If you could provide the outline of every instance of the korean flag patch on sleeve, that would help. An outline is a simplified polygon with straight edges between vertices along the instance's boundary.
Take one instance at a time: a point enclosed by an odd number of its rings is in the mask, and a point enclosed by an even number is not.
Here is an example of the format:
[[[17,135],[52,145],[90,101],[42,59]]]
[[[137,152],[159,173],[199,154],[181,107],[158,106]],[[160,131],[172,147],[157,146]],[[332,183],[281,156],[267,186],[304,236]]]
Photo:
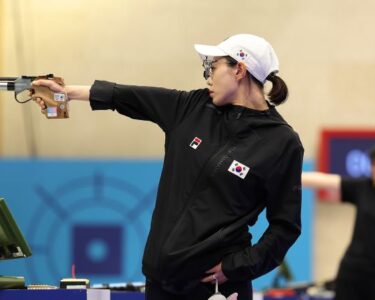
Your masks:
[[[228,170],[231,173],[243,179],[245,178],[250,169],[249,167],[235,160],[234,159]]]

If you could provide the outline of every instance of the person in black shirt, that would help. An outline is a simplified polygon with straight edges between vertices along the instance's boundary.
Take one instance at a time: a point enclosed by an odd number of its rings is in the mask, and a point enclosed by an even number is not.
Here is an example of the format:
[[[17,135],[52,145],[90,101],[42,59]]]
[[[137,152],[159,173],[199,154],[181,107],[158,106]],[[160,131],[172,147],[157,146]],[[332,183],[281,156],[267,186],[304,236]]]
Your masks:
[[[302,177],[302,185],[308,187],[330,189],[334,191],[339,192],[341,201],[350,203],[356,206],[356,212],[355,225],[351,241],[341,262],[336,279],[336,300],[371,300],[375,299],[375,148],[372,148],[369,152],[371,164],[371,178],[343,178],[339,175],[316,172],[303,172]]]
[[[187,92],[162,88],[122,85],[104,81],[96,81],[91,87],[73,86],[60,87],[51,81],[41,80],[34,82],[35,85],[44,85],[57,92],[65,91],[70,99],[89,100],[93,110],[111,109],[132,118],[155,122],[165,133],[165,157],[149,234],[142,262],[142,270],[146,277],[146,299],[180,300],[184,299],[205,300],[214,293],[213,283],[218,280],[221,292],[227,296],[237,291],[239,300],[252,300],[251,281],[273,269],[281,263],[287,251],[299,236],[301,231],[300,211],[301,205],[301,172],[303,148],[298,136],[274,108],[286,100],[288,93],[287,84],[276,74],[279,69],[278,59],[271,45],[262,38],[247,34],[241,34],[230,37],[216,46],[194,45],[202,60],[208,89],[200,89]],[[268,227],[259,241],[252,246],[248,226],[253,226],[264,207],[267,211]],[[264,91],[266,80],[273,85],[267,96]],[[40,106],[45,109],[43,101],[37,100]]]

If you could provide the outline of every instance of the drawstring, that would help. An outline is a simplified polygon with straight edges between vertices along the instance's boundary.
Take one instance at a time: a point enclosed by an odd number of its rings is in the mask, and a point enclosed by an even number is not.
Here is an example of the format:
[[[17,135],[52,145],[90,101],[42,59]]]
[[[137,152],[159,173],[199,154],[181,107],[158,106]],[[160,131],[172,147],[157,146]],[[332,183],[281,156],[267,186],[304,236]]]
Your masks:
[[[215,293],[207,300],[226,300],[226,297],[221,294],[218,289],[218,280],[219,279],[215,278]]]

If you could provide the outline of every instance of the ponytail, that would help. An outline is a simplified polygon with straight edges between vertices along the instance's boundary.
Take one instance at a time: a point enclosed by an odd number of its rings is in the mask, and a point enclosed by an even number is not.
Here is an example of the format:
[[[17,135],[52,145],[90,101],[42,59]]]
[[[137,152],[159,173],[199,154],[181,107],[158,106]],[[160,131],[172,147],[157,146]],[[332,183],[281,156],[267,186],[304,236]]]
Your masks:
[[[273,72],[274,73],[270,73],[266,79],[272,83],[272,88],[269,92],[267,96],[269,100],[272,104],[276,106],[281,104],[285,102],[287,100],[288,94],[288,89],[286,83],[279,77]],[[252,82],[254,82],[262,91],[264,88],[264,84],[253,76],[247,69],[247,72],[251,81]],[[226,59],[229,66],[234,66],[238,64],[237,60],[229,56],[225,56],[225,60]]]
[[[269,97],[270,102],[276,106],[281,104],[285,102],[288,96],[288,89],[286,83],[279,77],[273,73],[271,73],[266,79],[270,81],[272,84],[272,88],[268,94],[268,99]]]

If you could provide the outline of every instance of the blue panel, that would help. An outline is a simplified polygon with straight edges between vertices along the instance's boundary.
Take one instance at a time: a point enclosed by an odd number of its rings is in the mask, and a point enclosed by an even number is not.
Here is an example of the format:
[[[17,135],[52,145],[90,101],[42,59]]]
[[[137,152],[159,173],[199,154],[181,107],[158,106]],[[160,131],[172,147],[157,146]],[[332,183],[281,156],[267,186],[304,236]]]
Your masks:
[[[33,256],[26,259],[0,262],[0,275],[20,275],[25,276],[27,284],[59,284],[59,279],[71,276],[71,265],[75,262],[77,269],[77,276],[87,277],[94,283],[145,281],[141,271],[141,260],[156,196],[156,192],[162,166],[162,162],[158,160],[63,160],[33,159],[29,160],[0,160],[0,196],[5,198],[33,251]],[[287,259],[296,281],[311,281],[311,249],[313,204],[311,191],[303,191],[303,234],[288,254]],[[263,215],[251,231],[256,241],[268,225]],[[275,271],[253,282],[257,289],[269,286],[275,275]],[[305,169],[312,169],[312,163],[305,163]]]
[[[24,260],[0,262],[0,275],[25,275],[27,283],[40,283],[57,284],[62,277],[71,277],[71,266],[73,262],[77,265],[77,276],[87,276],[87,265],[80,270],[81,261],[74,261],[75,250],[72,232],[77,225],[89,227],[95,225],[103,227],[118,226],[122,229],[116,235],[121,234],[122,250],[123,254],[119,268],[121,275],[115,269],[106,273],[93,271],[90,275],[91,282],[144,281],[141,271],[141,259],[155,199],[156,191],[162,165],[161,161],[124,161],[54,160],[5,160],[0,163],[0,195],[6,199],[28,241],[33,251],[33,256]],[[100,244],[96,243],[96,250],[81,249],[81,252],[100,251]]]
[[[79,290],[71,290],[60,289],[56,290],[0,290],[0,300],[52,300],[50,299],[57,300],[67,300],[65,299],[74,300],[87,300],[87,291],[83,289]]]
[[[367,152],[375,143],[374,138],[341,138],[331,138],[329,141],[330,148],[329,155],[329,164],[327,172],[338,174],[345,176],[353,177],[370,176],[371,172],[371,165]]]

